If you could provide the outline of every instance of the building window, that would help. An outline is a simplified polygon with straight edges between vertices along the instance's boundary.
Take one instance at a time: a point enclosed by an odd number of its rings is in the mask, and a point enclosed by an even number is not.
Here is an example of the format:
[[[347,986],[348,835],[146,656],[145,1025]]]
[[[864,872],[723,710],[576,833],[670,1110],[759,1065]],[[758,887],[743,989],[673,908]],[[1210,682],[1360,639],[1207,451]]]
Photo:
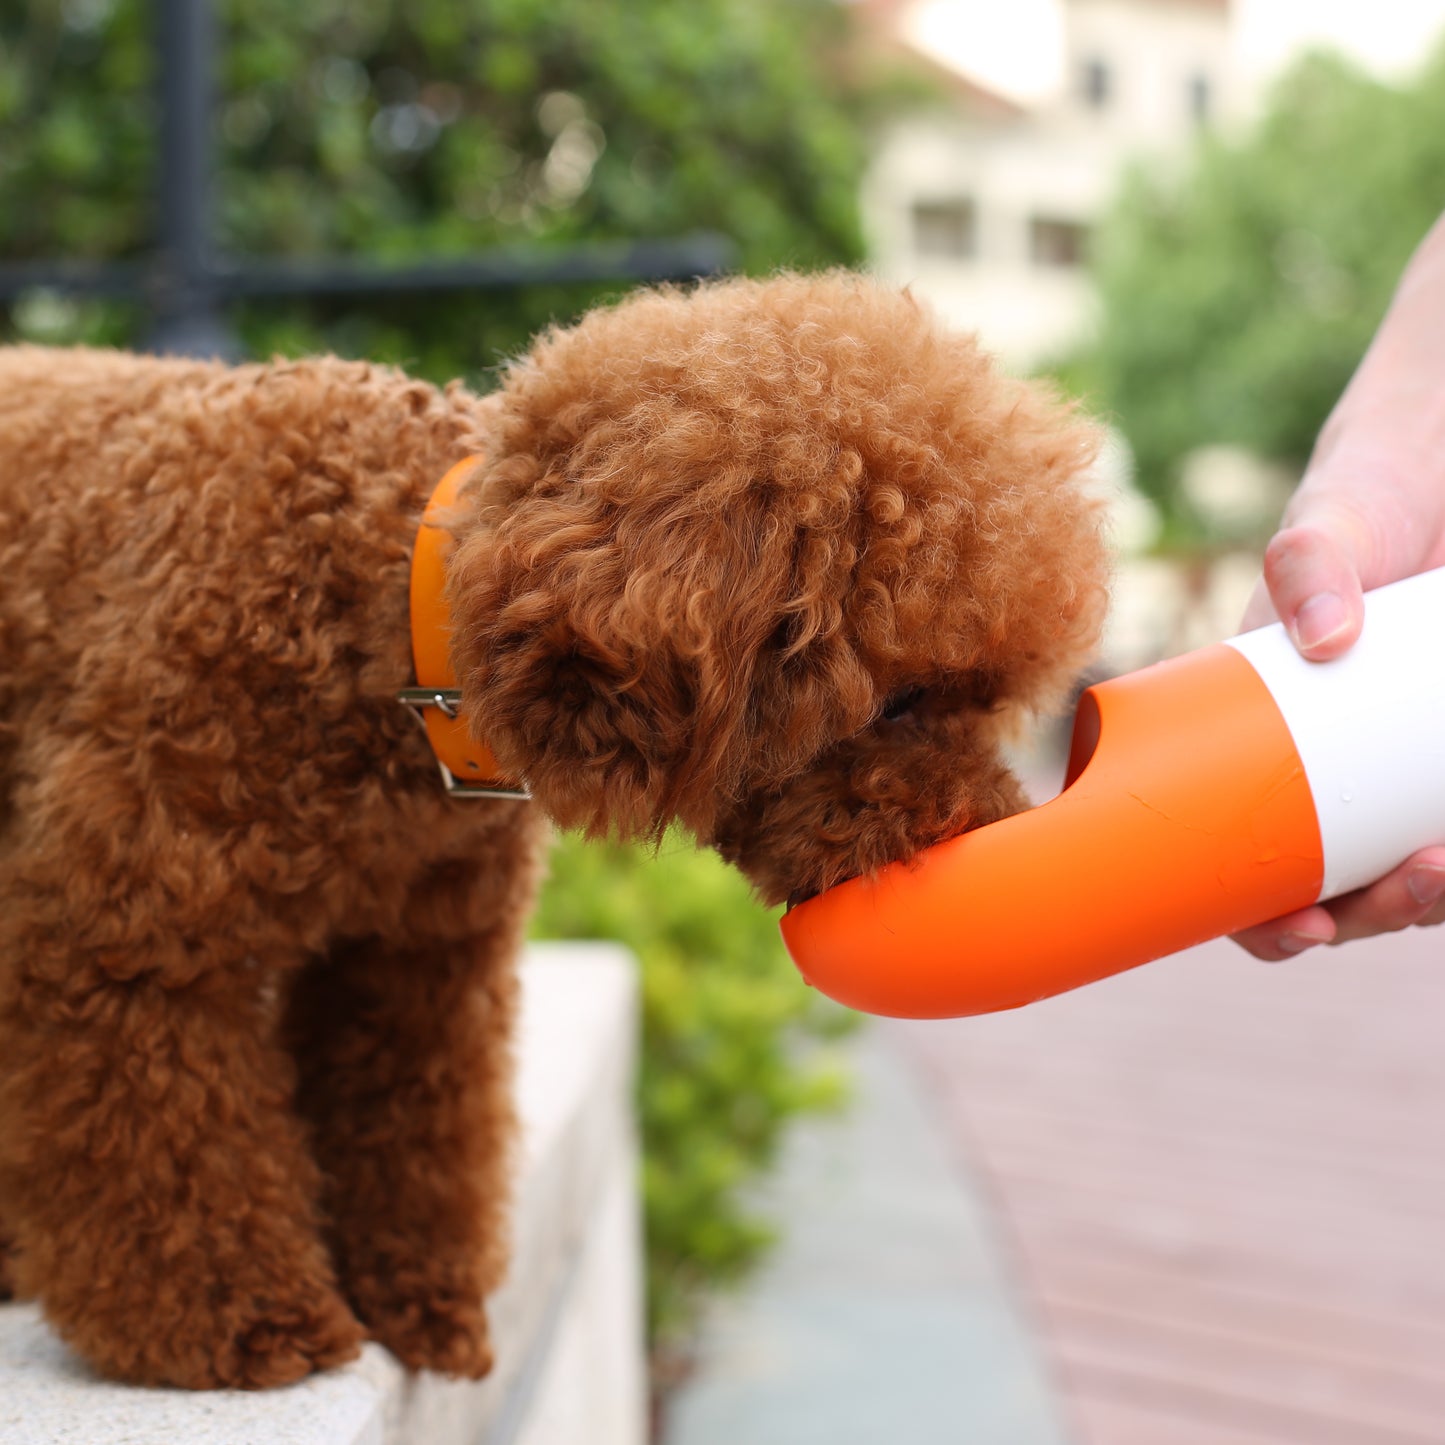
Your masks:
[[[1068,268],[1081,266],[1086,258],[1088,234],[1087,227],[1080,223],[1056,218],[1034,217],[1030,223],[1030,250],[1032,261],[1040,267]]]
[[[1109,67],[1105,61],[1096,57],[1085,61],[1082,68],[1081,77],[1082,97],[1088,108],[1098,111],[1105,109],[1109,102],[1111,94],[1112,78]]]
[[[920,257],[964,259],[975,257],[977,244],[975,207],[971,199],[960,198],[952,200],[921,201],[914,204],[912,214],[914,249]]]
[[[1201,74],[1195,74],[1190,78],[1188,91],[1190,116],[1199,125],[1205,124],[1211,119],[1212,101],[1212,92],[1209,78]]]

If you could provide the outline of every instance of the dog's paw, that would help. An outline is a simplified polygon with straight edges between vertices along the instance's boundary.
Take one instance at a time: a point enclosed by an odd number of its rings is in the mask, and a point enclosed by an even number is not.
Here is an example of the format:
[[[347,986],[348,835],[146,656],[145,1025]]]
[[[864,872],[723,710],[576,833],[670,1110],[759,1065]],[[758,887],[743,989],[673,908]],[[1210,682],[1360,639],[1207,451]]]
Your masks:
[[[454,1291],[440,1290],[424,1296],[375,1299],[360,1308],[373,1339],[384,1345],[409,1371],[430,1370],[456,1377],[479,1379],[491,1371],[493,1358],[485,1309],[481,1300],[464,1297]]]
[[[131,1383],[187,1389],[264,1389],[286,1385],[357,1357],[366,1332],[339,1294],[322,1280],[296,1280],[283,1298],[268,1288],[247,1289],[244,1282],[231,1280],[207,1291],[187,1292],[184,1298],[155,1296],[148,1311],[133,1300],[97,1300],[68,1309],[52,1298],[46,1300],[47,1313],[62,1335],[102,1374]]]
[[[311,1299],[278,1304],[257,1312],[217,1354],[215,1378],[199,1387],[269,1388],[292,1383],[316,1371],[332,1368],[357,1357],[367,1333],[340,1297],[328,1290]],[[177,1380],[170,1383],[186,1385],[189,1381]]]

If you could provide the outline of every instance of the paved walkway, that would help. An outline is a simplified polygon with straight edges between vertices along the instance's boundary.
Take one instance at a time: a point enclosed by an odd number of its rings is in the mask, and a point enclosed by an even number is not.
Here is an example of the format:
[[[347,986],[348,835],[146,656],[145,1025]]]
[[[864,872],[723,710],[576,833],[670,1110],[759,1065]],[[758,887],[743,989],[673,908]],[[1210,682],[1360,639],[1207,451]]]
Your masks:
[[[1081,1445],[1441,1445],[1445,1440],[1445,932],[1420,930],[1339,950],[1317,950],[1283,966],[1262,966],[1221,942],[1012,1014],[939,1024],[888,1024],[889,1038],[914,1061],[946,1114],[952,1148],[985,1178],[1060,1389],[1066,1417]]]
[[[702,1343],[701,1368],[673,1403],[666,1445],[1064,1445],[1050,1386],[1002,1270],[1000,1242],[965,1168],[949,1158],[945,1140],[910,1071],[875,1026],[853,1051],[857,1098],[848,1116],[796,1129],[767,1203],[788,1231],[768,1264],[745,1292],[718,1302]]]

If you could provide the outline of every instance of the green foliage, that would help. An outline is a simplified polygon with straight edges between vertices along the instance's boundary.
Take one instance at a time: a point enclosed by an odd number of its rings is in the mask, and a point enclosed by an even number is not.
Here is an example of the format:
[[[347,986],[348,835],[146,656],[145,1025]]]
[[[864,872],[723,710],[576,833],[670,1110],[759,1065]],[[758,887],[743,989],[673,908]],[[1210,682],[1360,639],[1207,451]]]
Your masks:
[[[708,229],[731,237],[747,270],[853,262],[862,252],[855,203],[873,87],[854,80],[847,12],[830,0],[691,0],[265,0],[218,0],[224,20],[215,197],[219,247],[232,254],[310,256],[356,253],[397,261],[504,246],[543,247],[582,239],[666,237]],[[143,252],[152,232],[149,10],[143,0],[20,0],[0,10],[0,257],[123,257]],[[571,317],[603,292],[589,287],[546,287],[518,295],[478,294],[246,303],[237,316],[247,345],[256,354],[328,349],[401,362],[430,377],[479,376],[550,319]],[[127,321],[95,306],[70,311],[69,335],[112,340]]]
[[[1097,345],[1062,370],[1066,383],[1115,416],[1136,452],[1141,487],[1162,504],[1176,530],[1189,524],[1176,490],[1180,460],[1196,446],[1225,441],[1299,467],[1370,339],[1407,257],[1445,206],[1445,50],[1410,88],[1392,89],[1329,56],[1306,57],[1281,80],[1258,127],[1241,140],[1204,140],[1187,175],[1175,180],[1136,168],[1097,238],[1096,267],[1104,320]]]
[[[121,256],[133,253],[149,234],[152,154],[151,59],[146,28],[148,9],[136,0],[113,5],[110,0],[10,0],[0,8],[0,254],[4,259]]]
[[[542,938],[619,938],[635,952],[642,964],[643,1050],[638,1096],[644,1154],[649,1321],[655,1343],[667,1344],[686,1329],[702,1288],[746,1270],[771,1239],[771,1230],[745,1203],[744,1188],[770,1162],[786,1122],[796,1114],[835,1106],[843,1095],[843,1074],[824,1044],[851,1026],[853,1017],[806,988],[784,953],[774,917],[752,901],[745,881],[713,856],[672,835],[658,852],[564,837],[556,847],[535,930]]]

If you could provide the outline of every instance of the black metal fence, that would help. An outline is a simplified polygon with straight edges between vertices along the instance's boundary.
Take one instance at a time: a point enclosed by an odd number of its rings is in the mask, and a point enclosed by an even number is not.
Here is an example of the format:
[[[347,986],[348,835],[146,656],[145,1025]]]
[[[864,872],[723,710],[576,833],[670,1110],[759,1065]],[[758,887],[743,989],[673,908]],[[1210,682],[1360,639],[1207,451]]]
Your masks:
[[[246,298],[350,294],[371,295],[466,290],[512,290],[539,283],[684,280],[721,273],[734,263],[734,248],[726,237],[705,233],[672,240],[601,241],[560,248],[505,248],[393,267],[359,258],[241,260],[217,254],[211,239],[212,117],[217,36],[210,0],[155,0],[158,90],[157,231],[153,252],[142,260],[110,263],[52,262],[0,263],[0,300],[11,300],[37,288],[138,302],[151,317],[146,341],[151,350],[182,354],[233,356],[240,350],[225,320],[226,302]]]

